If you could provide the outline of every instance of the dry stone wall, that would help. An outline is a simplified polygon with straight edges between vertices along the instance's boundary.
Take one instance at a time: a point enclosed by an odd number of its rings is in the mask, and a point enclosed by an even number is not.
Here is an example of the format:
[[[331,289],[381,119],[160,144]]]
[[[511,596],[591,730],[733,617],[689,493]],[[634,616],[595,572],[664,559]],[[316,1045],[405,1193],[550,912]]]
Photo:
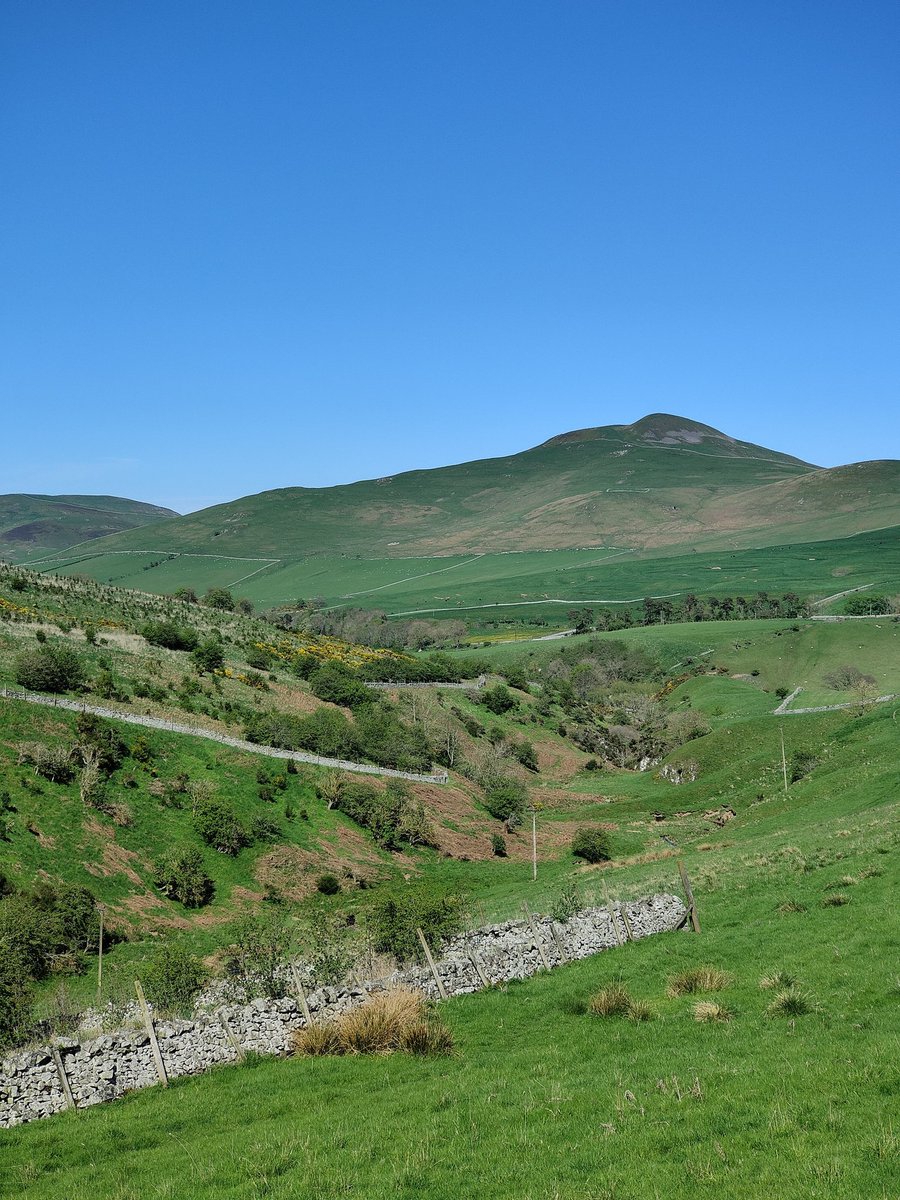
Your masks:
[[[437,967],[445,992],[451,996],[475,992],[484,986],[482,975],[491,985],[526,978],[543,968],[587,957],[627,941],[681,928],[688,917],[684,903],[674,895],[658,894],[642,900],[581,911],[562,923],[546,916],[489,926],[457,937],[446,944]],[[160,1082],[148,1031],[139,1025],[84,1040],[60,1038],[51,1045],[12,1052],[0,1061],[0,1128],[7,1128],[63,1111],[68,1107],[87,1107]],[[195,1014],[192,1020],[154,1020],[154,1027],[165,1072],[169,1078],[201,1073],[218,1064],[234,1062],[248,1052],[282,1056],[290,1050],[291,1035],[305,1023],[298,1001],[290,997],[255,1000],[247,1004],[225,1004]],[[402,983],[419,989],[432,999],[438,999],[438,988],[428,967],[416,967],[353,987],[322,987],[309,991],[307,1001],[313,1020],[326,1020],[363,1001],[371,994]]]

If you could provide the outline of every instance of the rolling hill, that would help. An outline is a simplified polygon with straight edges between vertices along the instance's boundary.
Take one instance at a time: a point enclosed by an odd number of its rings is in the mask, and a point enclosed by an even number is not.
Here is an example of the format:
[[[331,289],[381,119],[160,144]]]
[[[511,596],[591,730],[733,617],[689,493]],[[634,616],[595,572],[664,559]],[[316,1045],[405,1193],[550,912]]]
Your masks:
[[[173,510],[125,498],[106,496],[9,494],[0,496],[0,556],[10,561],[20,561],[63,550],[71,546],[176,516]]]
[[[321,595],[331,603],[374,592],[381,603],[381,589],[463,565],[474,556],[486,556],[477,573],[480,581],[517,573],[499,565],[498,555],[569,555],[581,552],[564,570],[607,557],[638,556],[644,559],[844,538],[900,524],[900,463],[889,460],[825,469],[744,441],[680,416],[653,414],[635,423],[569,432],[519,454],[326,488],[290,488],[268,491],[71,549],[47,568],[85,573],[101,581],[165,592],[184,584],[199,587],[244,584],[243,593],[268,604],[303,595]],[[518,600],[528,591],[510,581],[509,594],[490,600]],[[475,603],[469,595],[453,602]]]

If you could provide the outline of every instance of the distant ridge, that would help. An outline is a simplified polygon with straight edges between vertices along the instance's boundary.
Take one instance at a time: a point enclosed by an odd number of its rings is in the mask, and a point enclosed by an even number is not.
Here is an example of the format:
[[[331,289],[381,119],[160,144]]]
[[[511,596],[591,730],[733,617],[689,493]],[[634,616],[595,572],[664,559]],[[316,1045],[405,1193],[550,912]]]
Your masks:
[[[121,497],[78,495],[0,494],[0,557],[15,562],[42,554],[62,550],[74,545],[179,515],[170,509]]]
[[[276,575],[284,574],[285,595],[295,595],[291,564],[329,558],[384,560],[610,546],[636,553],[661,554],[817,541],[900,524],[900,463],[890,461],[824,469],[676,414],[653,413],[636,422],[568,432],[516,454],[323,488],[288,487],[269,491],[102,538],[57,566],[63,570],[89,571],[101,579],[165,590],[165,578],[183,579],[187,566],[147,572],[147,564],[184,554],[234,561],[225,574],[235,582],[264,575],[274,590]],[[313,568],[303,568],[304,587],[315,587]]]

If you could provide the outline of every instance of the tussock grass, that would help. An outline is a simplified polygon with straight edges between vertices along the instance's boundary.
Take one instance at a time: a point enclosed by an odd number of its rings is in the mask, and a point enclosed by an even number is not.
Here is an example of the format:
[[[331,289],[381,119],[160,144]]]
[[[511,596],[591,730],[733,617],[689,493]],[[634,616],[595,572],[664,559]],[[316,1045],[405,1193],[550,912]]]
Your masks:
[[[804,913],[808,911],[807,905],[800,901],[791,899],[783,902],[778,906],[776,910],[779,915],[787,915],[795,913]]]
[[[669,977],[667,989],[667,994],[671,997],[677,997],[682,995],[723,990],[732,984],[733,978],[730,974],[710,965],[701,965],[687,969]]]
[[[797,978],[789,972],[782,970],[777,970],[760,978],[759,985],[760,989],[773,990],[782,990],[794,987],[798,984]]]
[[[590,999],[588,1006],[588,1012],[592,1015],[601,1017],[628,1016],[634,1002],[627,988],[620,984],[615,983],[606,986],[597,991]]]
[[[642,1000],[633,1000],[626,1015],[628,1019],[636,1023],[649,1021],[653,1019],[655,1015],[654,1009],[648,1001]]]
[[[699,1001],[694,1004],[693,1009],[694,1021],[701,1023],[723,1023],[729,1021],[733,1018],[733,1011],[726,1006],[713,1001]]]
[[[846,892],[832,892],[820,901],[821,907],[839,907],[844,906],[850,903],[851,898]]]
[[[353,1054],[388,1054],[401,1050],[416,1054],[450,1054],[454,1045],[451,1031],[439,1018],[428,1012],[424,998],[418,993],[408,989],[398,988],[383,993],[344,1013],[333,1022],[318,1022],[298,1031],[293,1038],[294,1054],[309,1056]]]
[[[807,995],[795,987],[788,987],[778,992],[767,1008],[767,1015],[775,1017],[781,1016],[792,1018],[805,1015],[812,1011],[812,1005]]]

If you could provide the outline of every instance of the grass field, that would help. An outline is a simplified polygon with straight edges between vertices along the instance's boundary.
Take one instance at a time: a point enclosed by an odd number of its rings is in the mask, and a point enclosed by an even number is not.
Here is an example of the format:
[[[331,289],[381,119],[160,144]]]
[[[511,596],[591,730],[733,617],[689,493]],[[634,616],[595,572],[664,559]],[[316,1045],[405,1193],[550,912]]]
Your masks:
[[[886,530],[828,541],[770,546],[754,550],[726,550],[650,556],[621,544],[587,549],[400,559],[318,555],[291,562],[168,553],[162,551],[102,553],[84,548],[79,554],[43,562],[38,569],[84,574],[101,582],[166,594],[187,585],[201,593],[211,586],[229,586],[262,608],[303,597],[322,596],[328,605],[378,608],[395,615],[412,614],[464,619],[476,631],[501,621],[513,626],[542,621],[550,629],[565,627],[568,606],[637,603],[645,596],[713,595],[797,592],[800,596],[826,597],[865,584],[892,595],[900,591],[900,526]]]
[[[451,1059],[366,1058],[253,1063],[3,1134],[3,1195],[40,1200],[167,1197],[304,1198],[449,1196],[630,1200],[649,1196],[719,1198],[894,1197],[900,1144],[891,1111],[899,1088],[896,960],[900,937],[887,918],[897,877],[898,809],[892,781],[896,745],[891,711],[859,717],[796,718],[803,737],[830,747],[825,771],[792,786],[787,797],[770,781],[762,801],[754,798],[774,721],[749,723],[727,755],[725,729],[696,748],[710,769],[703,786],[710,798],[721,788],[712,763],[733,775],[735,819],[703,843],[695,829],[681,849],[697,891],[704,933],[665,935],[499,990],[444,1005],[458,1048]],[[614,896],[675,884],[674,856],[576,872],[583,889],[605,882]],[[666,995],[671,973],[708,963],[730,975],[726,988],[708,997],[728,1009],[731,1019],[703,1025],[692,1016],[695,997]],[[617,980],[651,1004],[655,1019],[644,1023],[588,1017],[583,1008],[594,989]],[[768,1015],[774,994],[759,981],[777,970],[795,976],[809,1011],[795,1016]],[[532,890],[520,879],[515,890],[540,908],[557,878]],[[650,802],[669,785],[634,775]],[[473,878],[479,864],[448,864]],[[675,815],[666,830],[682,837]]]

